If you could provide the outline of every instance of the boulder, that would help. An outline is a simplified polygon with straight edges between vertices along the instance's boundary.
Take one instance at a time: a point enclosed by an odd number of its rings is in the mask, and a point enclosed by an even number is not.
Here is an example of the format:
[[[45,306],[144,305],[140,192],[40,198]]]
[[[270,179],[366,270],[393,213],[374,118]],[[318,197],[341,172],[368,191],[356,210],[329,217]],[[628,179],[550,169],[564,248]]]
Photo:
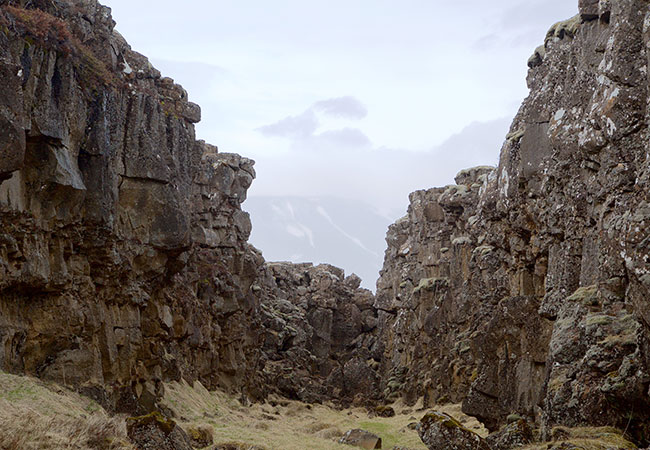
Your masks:
[[[214,432],[212,427],[207,425],[201,425],[197,426],[191,426],[184,428],[187,434],[190,439],[192,445],[197,448],[203,448],[213,444],[214,438],[213,436]]]
[[[422,440],[429,450],[490,450],[489,445],[477,434],[466,428],[458,421],[448,414],[435,411],[431,411],[424,416],[420,422],[419,435]]]
[[[393,417],[395,416],[395,412],[393,407],[389,406],[385,405],[387,406],[379,406],[374,409],[374,413],[375,412],[377,416],[386,418]]]
[[[165,417],[158,412],[153,412],[148,415],[128,418],[126,419],[127,429],[127,434],[129,438],[137,448],[144,450],[194,450],[189,438],[185,432],[172,420]]]
[[[382,448],[382,441],[380,437],[367,431],[360,429],[353,429],[346,432],[342,438],[338,441],[339,443],[358,447],[369,450]]]
[[[528,423],[523,419],[519,419],[507,425],[499,431],[491,434],[484,440],[492,450],[507,450],[519,448],[531,443],[533,440],[533,432]]]

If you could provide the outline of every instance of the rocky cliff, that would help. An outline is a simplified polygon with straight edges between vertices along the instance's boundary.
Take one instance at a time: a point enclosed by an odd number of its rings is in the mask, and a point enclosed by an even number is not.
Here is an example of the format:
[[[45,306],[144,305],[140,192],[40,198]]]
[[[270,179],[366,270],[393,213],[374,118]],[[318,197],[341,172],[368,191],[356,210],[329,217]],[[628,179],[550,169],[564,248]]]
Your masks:
[[[30,374],[78,388],[114,410],[134,412],[154,410],[166,380],[200,380],[206,387],[241,392],[244,398],[262,399],[269,391],[310,401],[337,400],[362,403],[378,398],[376,367],[381,354],[370,350],[377,341],[371,336],[377,321],[371,292],[359,288],[360,279],[332,266],[265,264],[261,254],[247,243],[252,223],[240,207],[255,176],[252,161],[234,154],[220,153],[217,148],[195,139],[193,124],[200,120],[200,110],[171,79],[163,77],[143,56],[133,51],[114,28],[109,9],[92,0],[62,1],[0,1],[0,69],[3,81],[0,100],[0,370]]]
[[[380,312],[380,333],[385,346],[382,373],[386,388],[390,372],[403,371],[395,386],[411,400],[423,394],[431,401],[464,399],[464,411],[481,419],[491,429],[497,428],[512,412],[537,419],[547,431],[554,425],[614,425],[630,431],[647,443],[650,405],[648,368],[650,325],[649,227],[650,223],[650,153],[648,145],[648,47],[650,43],[650,8],[647,2],[634,0],[605,1],[581,0],[579,16],[553,26],[528,63],[530,93],[513,122],[496,169],[478,168],[459,173],[456,185],[412,193],[408,215],[389,228],[385,267],[379,280],[376,305]]]
[[[262,348],[263,371],[268,390],[290,398],[310,402],[336,401],[347,404],[367,405],[380,400],[378,367],[382,357],[381,346],[377,338],[377,312],[373,306],[374,296],[370,291],[359,287],[361,281],[355,274],[345,277],[342,269],[325,264],[314,267],[310,264],[266,263],[255,287],[260,292],[264,340]]]
[[[237,155],[217,153],[217,149],[195,139],[193,124],[200,119],[200,107],[188,101],[186,92],[169,78],[164,78],[114,30],[110,10],[94,1],[4,1],[0,10],[0,148],[0,369],[13,372],[24,372],[78,387],[118,409],[151,409],[165,379],[201,379],[206,385],[258,391],[256,357],[258,343],[259,305],[250,288],[263,261],[259,253],[247,245],[251,222],[240,206],[255,175],[252,162]]]

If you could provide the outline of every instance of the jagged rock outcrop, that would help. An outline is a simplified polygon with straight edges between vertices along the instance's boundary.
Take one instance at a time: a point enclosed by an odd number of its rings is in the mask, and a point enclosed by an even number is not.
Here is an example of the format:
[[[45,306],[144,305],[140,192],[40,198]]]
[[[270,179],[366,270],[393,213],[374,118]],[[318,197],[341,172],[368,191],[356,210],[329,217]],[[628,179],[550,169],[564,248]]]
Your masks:
[[[383,381],[399,370],[394,388],[411,400],[424,393],[432,400],[464,398],[464,411],[481,419],[490,429],[496,429],[511,412],[537,418],[546,433],[554,425],[613,425],[627,430],[642,444],[650,441],[648,342],[650,319],[649,249],[650,153],[648,146],[648,58],[650,7],[645,1],[621,0],[614,2],[580,1],[580,15],[551,27],[544,45],[531,57],[528,84],[531,91],[515,119],[503,147],[498,167],[493,170],[482,168],[459,174],[455,186],[412,193],[408,216],[390,227],[385,266],[379,281],[376,307],[381,310],[379,330],[385,349],[382,371]]]
[[[287,397],[309,402],[322,402],[328,400],[337,400],[344,403],[368,404],[381,398],[377,368],[382,355],[376,338],[377,312],[373,307],[374,295],[366,289],[360,288],[360,280],[355,274],[345,277],[343,270],[326,264],[315,266],[311,264],[267,263],[254,288],[261,296],[262,323],[264,331],[263,356],[264,375],[269,389]]]
[[[247,244],[251,221],[239,207],[254,176],[253,162],[237,155],[217,153],[216,148],[195,140],[193,124],[201,118],[198,106],[188,101],[186,92],[151,66],[145,57],[134,52],[114,29],[109,9],[93,1],[41,1],[3,1],[0,10],[0,70],[3,80],[0,99],[0,370],[33,374],[80,388],[111,407],[133,411],[152,409],[165,379],[199,379],[208,386],[259,392],[257,357],[259,338],[259,304],[250,289],[263,261],[260,254]]]
[[[493,256],[487,246],[473,250],[470,223],[476,223],[476,205],[481,186],[492,169],[485,166],[460,173],[457,179],[458,185],[411,193],[408,214],[389,228],[384,268],[378,281],[376,306],[379,310],[381,341],[385,347],[383,362],[383,389],[387,396],[403,395],[411,402],[424,395],[427,404],[443,401],[460,401],[464,397],[475,374],[475,358],[470,350],[471,336],[476,329],[482,296],[490,290],[506,291],[505,278],[495,272],[490,260]],[[469,290],[470,264],[471,258],[481,258],[482,286]]]

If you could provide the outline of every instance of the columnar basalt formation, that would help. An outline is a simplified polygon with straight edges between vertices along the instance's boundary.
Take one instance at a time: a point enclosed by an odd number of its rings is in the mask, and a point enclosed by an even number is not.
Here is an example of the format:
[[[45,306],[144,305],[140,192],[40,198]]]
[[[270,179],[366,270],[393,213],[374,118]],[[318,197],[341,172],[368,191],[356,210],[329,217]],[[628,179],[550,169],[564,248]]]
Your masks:
[[[151,409],[165,379],[201,379],[207,386],[258,391],[258,368],[254,363],[259,340],[259,304],[250,290],[262,261],[261,255],[247,244],[251,222],[240,206],[255,175],[252,161],[236,155],[218,153],[215,148],[195,139],[193,124],[201,118],[198,105],[188,102],[186,92],[152,67],[144,56],[134,53],[114,28],[109,9],[93,1],[45,1],[3,2],[0,12],[0,69],[3,78],[0,102],[0,337],[0,369],[31,374],[81,388],[111,406],[121,409]]]
[[[545,42],[529,60],[528,84],[531,92],[516,117],[502,149],[499,165],[495,170],[478,169],[458,174],[457,185],[412,194],[408,216],[390,227],[385,266],[379,281],[376,307],[380,308],[380,331],[386,346],[383,364],[383,380],[398,368],[404,372],[399,386],[410,399],[425,393],[433,401],[446,397],[456,401],[464,397],[464,411],[478,417],[494,430],[513,412],[538,419],[546,431],[554,425],[616,425],[633,433],[639,440],[647,442],[650,405],[648,363],[650,277],[649,250],[650,152],[648,148],[648,58],[650,7],[642,0],[581,1],[580,15],[551,27]]]

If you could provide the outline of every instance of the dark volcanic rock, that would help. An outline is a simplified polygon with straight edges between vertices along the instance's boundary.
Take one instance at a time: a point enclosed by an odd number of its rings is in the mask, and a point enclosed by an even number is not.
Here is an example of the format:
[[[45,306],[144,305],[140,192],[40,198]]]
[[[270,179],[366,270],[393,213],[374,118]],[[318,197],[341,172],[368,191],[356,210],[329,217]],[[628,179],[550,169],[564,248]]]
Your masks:
[[[485,440],[475,433],[465,428],[462,424],[452,417],[444,413],[432,411],[424,416],[420,422],[420,426],[418,430],[420,437],[429,450],[491,450]]]
[[[428,404],[444,400],[464,400],[464,412],[477,417],[495,431],[512,412],[539,420],[546,432],[554,425],[613,425],[632,433],[640,442],[648,442],[650,417],[648,338],[650,331],[650,276],[648,271],[650,216],[650,153],[648,146],[648,3],[634,0],[580,1],[580,16],[555,24],[529,63],[529,96],[524,102],[503,145],[498,168],[465,171],[456,178],[457,185],[412,193],[408,215],[392,226],[387,235],[388,248],[377,295],[380,341],[384,348],[381,371],[385,395],[400,395],[411,401],[424,394]]]
[[[528,423],[524,419],[520,419],[509,424],[499,431],[491,434],[485,439],[491,450],[509,450],[519,448],[531,443],[533,440],[533,433]]]
[[[257,358],[259,303],[250,289],[263,260],[247,243],[251,221],[239,207],[254,176],[253,162],[237,155],[217,153],[216,148],[195,140],[193,123],[199,119],[199,107],[188,102],[186,92],[152,67],[144,56],[134,53],[114,28],[109,9],[92,0],[72,2],[3,2],[0,11],[0,70],[3,79],[0,112],[0,248],[0,369],[13,372],[24,372],[78,387],[110,407],[132,411],[150,411],[166,379],[200,379],[205,385],[259,393]]]
[[[366,403],[380,398],[379,379],[376,370],[381,353],[377,351],[377,340],[374,334],[377,323],[377,314],[373,306],[374,297],[370,291],[360,288],[358,278],[355,274],[345,277],[341,269],[326,264],[315,266],[309,264],[267,263],[256,286],[262,299],[262,322],[264,329],[263,355],[265,379],[270,389],[290,398],[311,402],[319,402],[338,399],[346,403]]]
[[[173,420],[166,418],[156,411],[145,416],[135,417],[126,419],[127,425],[127,433],[129,438],[136,446],[140,450],[192,450],[193,448],[187,435]]]

